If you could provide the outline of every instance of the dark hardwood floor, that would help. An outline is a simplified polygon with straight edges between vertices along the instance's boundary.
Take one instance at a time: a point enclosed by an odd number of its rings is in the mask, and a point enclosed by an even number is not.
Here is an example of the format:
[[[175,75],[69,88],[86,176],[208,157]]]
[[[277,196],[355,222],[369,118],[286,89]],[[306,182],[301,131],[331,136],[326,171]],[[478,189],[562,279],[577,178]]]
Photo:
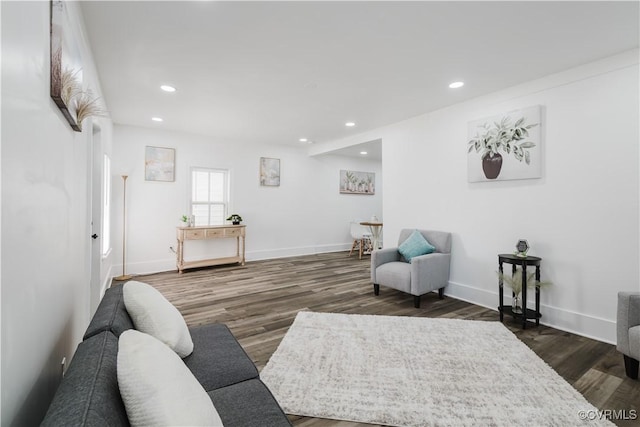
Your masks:
[[[186,271],[182,274],[170,272],[134,277],[154,286],[182,312],[189,326],[214,322],[226,323],[259,369],[263,368],[300,310],[324,312],[453,318],[494,321],[499,319],[498,312],[447,297],[441,300],[433,293],[423,297],[421,309],[414,309],[412,296],[387,288],[381,288],[380,296],[374,296],[369,277],[369,256],[359,260],[357,256],[348,257],[347,252],[342,252],[253,262],[249,262],[244,266],[228,266]],[[640,382],[625,377],[622,355],[616,351],[614,346],[541,325],[523,330],[509,318],[505,316],[505,325],[557,372],[580,392],[597,408],[603,410],[624,411],[628,419],[633,410],[639,417],[634,420],[611,420],[619,426],[640,426]],[[289,416],[295,426],[348,426],[369,425],[294,416]]]

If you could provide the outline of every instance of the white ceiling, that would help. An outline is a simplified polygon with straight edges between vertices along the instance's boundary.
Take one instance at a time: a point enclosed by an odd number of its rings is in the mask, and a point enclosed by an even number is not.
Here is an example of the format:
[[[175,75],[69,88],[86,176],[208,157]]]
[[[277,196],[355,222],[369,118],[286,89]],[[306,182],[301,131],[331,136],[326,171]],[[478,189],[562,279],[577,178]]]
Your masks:
[[[107,106],[115,123],[183,131],[212,136],[215,140],[236,143],[270,143],[300,145],[297,139],[304,137],[318,143],[348,136],[395,122],[637,47],[639,43],[639,2],[289,2],[133,1],[129,2],[93,1],[82,4],[85,23]],[[173,84],[178,90],[171,95],[158,90],[161,84]],[[466,83],[462,89],[450,90],[447,84],[460,79]],[[152,115],[164,118],[162,123],[151,122]],[[346,121],[357,122],[354,128],[344,127]]]

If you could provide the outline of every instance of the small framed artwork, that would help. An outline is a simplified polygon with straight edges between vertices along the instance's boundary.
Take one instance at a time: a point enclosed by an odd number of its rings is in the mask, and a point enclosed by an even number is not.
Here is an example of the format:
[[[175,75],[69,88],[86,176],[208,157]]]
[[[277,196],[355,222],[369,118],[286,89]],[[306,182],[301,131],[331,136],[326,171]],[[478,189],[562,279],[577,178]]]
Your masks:
[[[371,172],[361,172],[345,170],[340,170],[340,193],[345,194],[352,194],[375,195],[375,173]]]
[[[280,186],[280,159],[260,157],[260,186]]]
[[[175,179],[175,149],[149,146],[146,146],[145,151],[145,181],[156,181],[173,182]]]

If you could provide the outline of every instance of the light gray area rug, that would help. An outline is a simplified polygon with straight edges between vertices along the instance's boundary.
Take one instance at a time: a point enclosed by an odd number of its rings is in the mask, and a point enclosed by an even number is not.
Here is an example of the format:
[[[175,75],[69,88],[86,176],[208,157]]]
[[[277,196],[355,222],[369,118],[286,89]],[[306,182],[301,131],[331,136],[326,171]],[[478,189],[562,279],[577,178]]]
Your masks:
[[[580,426],[613,426],[609,421],[598,419],[596,409],[580,394],[501,323],[463,320],[300,312],[276,351],[259,375],[288,414],[397,426]]]

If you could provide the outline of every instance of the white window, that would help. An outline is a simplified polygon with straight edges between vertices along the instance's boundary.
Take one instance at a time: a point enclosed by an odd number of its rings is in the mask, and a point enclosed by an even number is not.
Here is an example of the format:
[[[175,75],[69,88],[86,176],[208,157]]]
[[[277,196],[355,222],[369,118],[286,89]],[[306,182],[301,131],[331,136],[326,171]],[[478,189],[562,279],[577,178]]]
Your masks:
[[[215,169],[193,168],[191,174],[191,214],[195,219],[195,225],[223,225],[227,216],[229,200],[229,171],[224,169]]]
[[[105,154],[103,158],[103,164],[102,205],[102,255],[106,256],[109,252],[111,248],[110,244],[111,226],[111,162],[109,156]]]

